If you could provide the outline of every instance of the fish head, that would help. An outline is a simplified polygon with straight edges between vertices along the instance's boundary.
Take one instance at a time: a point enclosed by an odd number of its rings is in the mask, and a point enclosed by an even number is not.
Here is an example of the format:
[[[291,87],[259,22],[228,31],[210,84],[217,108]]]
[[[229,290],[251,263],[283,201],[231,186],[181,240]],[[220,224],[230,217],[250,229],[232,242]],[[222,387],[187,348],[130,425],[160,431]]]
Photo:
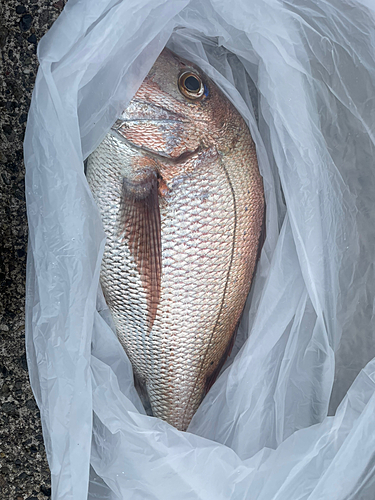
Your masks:
[[[197,155],[201,151],[214,148],[218,152],[225,151],[233,141],[228,132],[228,124],[233,124],[233,107],[217,87],[198,67],[178,56],[168,49],[164,49],[127,107],[111,129],[135,148],[140,148],[144,154],[177,162],[182,162],[193,155]]]

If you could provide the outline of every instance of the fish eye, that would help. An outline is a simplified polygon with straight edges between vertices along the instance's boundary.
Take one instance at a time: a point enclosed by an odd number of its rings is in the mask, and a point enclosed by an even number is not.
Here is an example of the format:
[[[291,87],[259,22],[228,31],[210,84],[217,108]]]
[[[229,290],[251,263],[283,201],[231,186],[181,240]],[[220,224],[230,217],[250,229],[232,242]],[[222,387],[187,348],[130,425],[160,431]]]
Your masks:
[[[202,97],[205,91],[205,87],[201,79],[197,74],[190,72],[185,72],[180,75],[178,82],[178,86],[180,91],[183,95],[189,99],[194,100]]]

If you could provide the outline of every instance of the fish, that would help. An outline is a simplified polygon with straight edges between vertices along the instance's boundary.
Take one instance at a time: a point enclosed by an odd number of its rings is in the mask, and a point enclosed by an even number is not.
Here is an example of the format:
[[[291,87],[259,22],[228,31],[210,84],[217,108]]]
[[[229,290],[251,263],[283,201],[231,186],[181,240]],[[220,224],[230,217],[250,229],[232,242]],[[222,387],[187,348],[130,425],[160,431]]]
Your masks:
[[[265,208],[263,181],[259,171],[255,145],[244,119],[215,83],[197,66],[165,48],[160,54],[138,90],[99,145],[87,158],[86,177],[100,212],[107,237],[101,268],[100,279],[105,299],[114,319],[117,335],[131,362],[137,388],[148,396],[154,416],[164,420],[179,430],[185,431],[204,397],[214,382],[231,350],[254,274],[261,245]]]

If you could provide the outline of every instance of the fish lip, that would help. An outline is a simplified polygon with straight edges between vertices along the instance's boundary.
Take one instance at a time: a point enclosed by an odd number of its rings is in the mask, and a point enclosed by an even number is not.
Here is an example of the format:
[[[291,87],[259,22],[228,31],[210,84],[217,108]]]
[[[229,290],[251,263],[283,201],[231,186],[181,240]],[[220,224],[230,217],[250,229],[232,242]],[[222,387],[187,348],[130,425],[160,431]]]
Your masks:
[[[162,122],[177,122],[186,123],[190,121],[186,116],[150,102],[138,99],[133,99],[125,110],[121,114],[113,127],[118,128],[120,123],[133,122],[150,121],[159,123]]]
[[[203,149],[202,145],[199,145],[195,150],[183,152],[182,154],[177,157],[172,157],[165,153],[161,152],[157,153],[145,147],[136,145],[130,141],[117,129],[112,127],[110,130],[110,134],[126,144],[131,148],[136,151],[142,151],[145,155],[160,161],[161,158],[171,164],[176,164],[184,162],[193,157],[198,155]]]
[[[134,150],[141,151],[148,156],[160,160],[161,158],[171,164],[176,164],[181,163],[199,154],[202,149],[202,144],[192,151],[186,151],[177,157],[172,157],[168,154],[161,151],[156,152],[143,146],[139,146],[127,139],[125,135],[121,130],[124,124],[129,123],[145,122],[160,123],[188,123],[192,120],[181,114],[150,102],[138,99],[133,99],[119,117],[110,129],[110,133],[118,139],[125,143]]]

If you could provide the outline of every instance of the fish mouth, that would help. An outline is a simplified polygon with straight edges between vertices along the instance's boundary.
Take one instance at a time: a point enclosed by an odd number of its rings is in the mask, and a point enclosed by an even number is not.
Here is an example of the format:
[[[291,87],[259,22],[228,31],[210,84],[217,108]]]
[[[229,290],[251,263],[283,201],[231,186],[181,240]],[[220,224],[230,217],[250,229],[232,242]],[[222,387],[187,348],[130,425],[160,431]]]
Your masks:
[[[186,123],[190,121],[188,118],[180,113],[173,111],[161,106],[142,100],[134,99],[130,101],[128,106],[122,113],[114,125],[115,129],[119,128],[116,125],[120,122],[124,123],[127,122],[134,122],[151,121],[155,123],[164,122],[177,122]]]
[[[145,146],[139,146],[130,141],[125,137],[121,131],[114,128],[116,124],[111,128],[110,133],[118,139],[125,143],[131,148],[138,151],[142,151],[144,154],[157,160],[163,159],[163,161],[172,164],[177,164],[185,162],[189,159],[199,155],[199,154],[203,149],[202,145],[199,145],[195,150],[191,151],[186,151],[177,157],[173,157],[161,151],[157,152],[150,149]]]
[[[119,117],[111,128],[110,133],[133,149],[141,151],[146,155],[158,159],[162,158],[164,161],[175,164],[184,162],[188,159],[198,154],[202,148],[200,144],[196,149],[185,151],[178,156],[174,156],[167,152],[162,150],[156,150],[147,147],[147,145],[134,142],[127,136],[127,130],[143,123],[151,123],[155,125],[166,124],[179,124],[190,123],[191,120],[187,118],[182,114],[152,103],[137,99],[133,99]]]

